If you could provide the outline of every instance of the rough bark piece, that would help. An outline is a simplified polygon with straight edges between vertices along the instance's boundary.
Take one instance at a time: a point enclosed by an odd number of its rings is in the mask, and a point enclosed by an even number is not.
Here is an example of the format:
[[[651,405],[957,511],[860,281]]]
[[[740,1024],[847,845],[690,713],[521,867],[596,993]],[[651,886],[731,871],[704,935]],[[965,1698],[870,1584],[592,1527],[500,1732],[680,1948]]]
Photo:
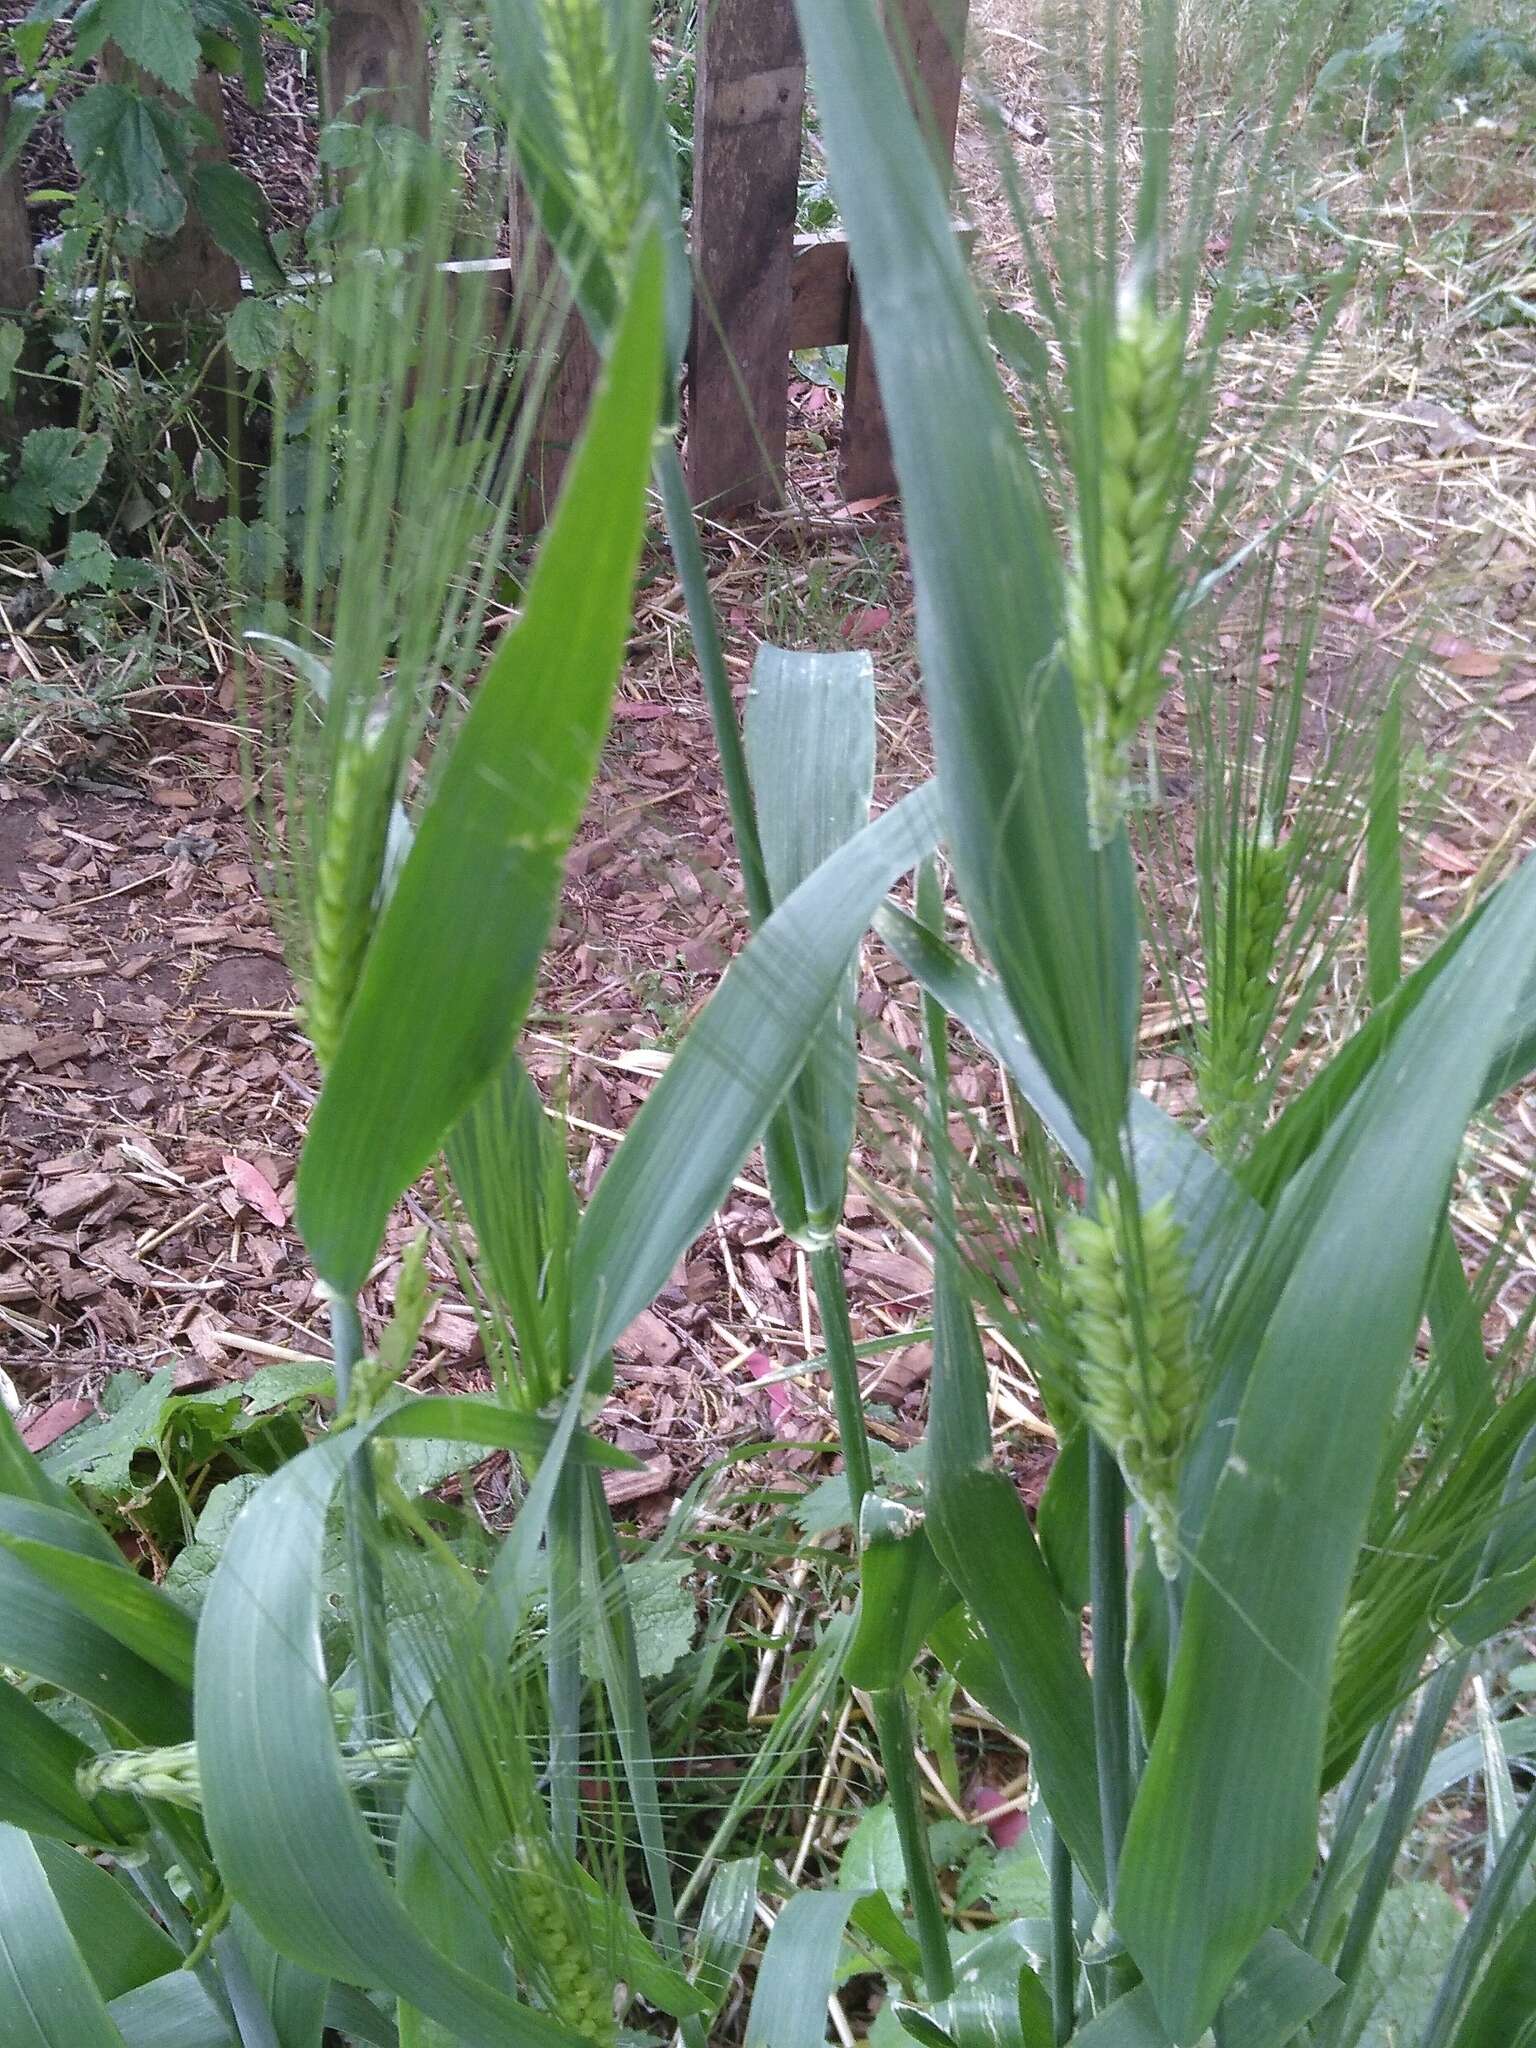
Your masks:
[[[891,44],[932,153],[950,177],[958,122],[969,0],[885,0],[884,12]],[[845,498],[851,502],[893,494],[898,487],[871,350],[859,316],[856,280],[850,317],[849,346],[845,383],[841,480]]]
[[[799,237],[795,244],[791,292],[791,348],[796,351],[837,346],[848,342],[851,305],[851,285],[848,244],[840,238]]]
[[[788,362],[792,340],[792,273],[806,71],[792,0],[713,0],[702,21],[695,117],[693,241],[697,296],[691,356],[688,473],[693,500],[723,512],[775,498],[782,493],[787,425]]]
[[[426,134],[430,124],[430,79],[425,11],[421,0],[337,0],[330,10],[324,65],[325,103],[329,119],[341,116],[358,121],[377,120]]]

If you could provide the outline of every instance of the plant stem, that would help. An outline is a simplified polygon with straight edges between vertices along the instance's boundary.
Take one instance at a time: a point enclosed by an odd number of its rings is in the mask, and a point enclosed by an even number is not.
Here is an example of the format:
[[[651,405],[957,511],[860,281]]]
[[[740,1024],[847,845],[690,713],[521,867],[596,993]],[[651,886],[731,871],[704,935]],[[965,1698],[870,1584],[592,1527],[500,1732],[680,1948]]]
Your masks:
[[[757,827],[749,774],[696,519],[675,440],[670,439],[656,457],[655,474],[670,544],[683,592],[697,660],[712,721],[728,808],[741,866],[743,887],[753,928],[763,925],[773,908]]]
[[[916,1928],[925,1985],[930,2000],[937,2002],[953,1995],[954,1979],[943,1905],[929,1850],[926,1824],[913,1756],[914,1736],[909,1704],[904,1690],[892,1686],[870,1694],[870,1706],[903,1859]]]
[[[1076,1964],[1076,1936],[1073,1890],[1073,1868],[1070,1855],[1058,1829],[1051,1827],[1049,1862],[1051,1939],[1051,1991],[1054,2039],[1057,2044],[1068,2042],[1075,2030]]]
[[[582,1604],[581,1539],[583,1480],[580,1468],[567,1464],[555,1485],[548,1530],[548,1582],[546,1656],[550,1711],[549,1758],[551,1829],[556,1845],[568,1852],[575,1852],[578,1823],[578,1784],[582,1688],[581,1666]]]
[[[1126,1503],[1124,1482],[1112,1455],[1096,1436],[1089,1437],[1090,1574],[1093,1648],[1092,1697],[1106,1876],[1106,1903],[1112,1910],[1121,1846],[1128,1821],[1132,1796],[1129,1715],[1125,1670],[1127,1639],[1126,1563],[1124,1530]]]
[[[810,1252],[811,1273],[819,1310],[849,1492],[856,1552],[863,1499],[873,1488],[873,1468],[841,1258],[834,1242],[819,1246]]]
[[[380,1551],[381,1531],[370,1447],[365,1446],[348,1460],[344,1485],[348,1564],[353,1613],[354,1648],[365,1732],[369,1740],[384,1739],[392,1727],[392,1702],[385,1601]],[[330,1313],[337,1412],[344,1412],[350,1395],[353,1373],[363,1354],[363,1337],[356,1304],[349,1300],[333,1300]]]
[[[1464,1654],[1442,1666],[1427,1685],[1410,1733],[1398,1759],[1384,1815],[1374,1839],[1334,1969],[1345,1988],[1342,1996],[1336,1997],[1318,2027],[1318,2048],[1333,2048],[1345,2038],[1358,1974],[1365,1959],[1403,1841],[1413,1817],[1428,1764],[1470,1668],[1471,1654]]]

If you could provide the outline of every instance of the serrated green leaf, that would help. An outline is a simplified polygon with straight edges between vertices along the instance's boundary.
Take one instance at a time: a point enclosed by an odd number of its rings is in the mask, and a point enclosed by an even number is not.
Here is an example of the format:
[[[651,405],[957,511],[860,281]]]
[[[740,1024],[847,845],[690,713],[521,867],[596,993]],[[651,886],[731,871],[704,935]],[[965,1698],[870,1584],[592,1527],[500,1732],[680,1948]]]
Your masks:
[[[124,85],[104,82],[89,89],[65,109],[62,119],[63,132],[78,170],[107,210],[163,238],[177,232],[185,217],[186,139],[172,111]],[[157,0],[143,0],[151,8]]]
[[[1386,1892],[1359,1978],[1354,2011],[1363,2026],[1352,2048],[1399,2048],[1399,2044],[1418,2042],[1432,2009],[1444,1972],[1464,1926],[1464,1917],[1442,1887],[1429,1881],[1396,1885]]]
[[[53,567],[49,575],[50,588],[62,595],[73,595],[87,589],[106,591],[111,589],[117,557],[100,534],[89,530],[80,530],[71,535],[64,559]]]
[[[644,1559],[623,1566],[623,1582],[634,1629],[641,1678],[649,1680],[666,1677],[692,1648],[698,1631],[698,1608],[683,1567],[672,1563]],[[583,1643],[583,1664],[589,1676],[597,1679],[602,1673],[593,1645]]]
[[[174,1398],[174,1368],[167,1366],[154,1373],[149,1380],[134,1383],[121,1407],[101,1421],[77,1425],[44,1454],[43,1467],[54,1479],[84,1482],[112,1498],[124,1498],[134,1490],[130,1466],[135,1455],[158,1446],[167,1406]]]
[[[25,538],[46,539],[53,518],[82,510],[99,486],[111,447],[107,436],[65,427],[43,427],[29,432],[22,444],[15,475],[8,488],[0,492],[0,525],[8,525]]]
[[[196,81],[200,52],[191,0],[96,0],[92,29],[115,42],[127,58],[184,98],[190,98]]]

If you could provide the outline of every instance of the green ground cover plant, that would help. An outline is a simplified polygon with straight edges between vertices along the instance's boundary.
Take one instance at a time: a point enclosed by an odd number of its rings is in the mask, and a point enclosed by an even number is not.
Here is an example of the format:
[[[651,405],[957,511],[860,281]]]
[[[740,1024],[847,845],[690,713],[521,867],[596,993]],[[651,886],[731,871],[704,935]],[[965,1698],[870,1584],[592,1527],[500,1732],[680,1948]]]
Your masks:
[[[872,2038],[946,2048],[1346,2048],[1395,2040],[1452,2048],[1532,2040],[1536,1957],[1529,1716],[1501,1717],[1513,1631],[1536,1597],[1536,1407],[1523,1322],[1496,1348],[1484,1336],[1503,1248],[1468,1270],[1450,1202],[1468,1125],[1536,1067],[1536,870],[1516,862],[1419,961],[1403,960],[1404,820],[1413,814],[1411,659],[1362,675],[1317,773],[1296,774],[1318,583],[1275,566],[1329,540],[1299,484],[1252,546],[1223,550],[1230,497],[1203,495],[1198,463],[1274,159],[1317,44],[1304,20],[1270,119],[1215,123],[1176,161],[1172,11],[1155,3],[1092,49],[1055,24],[1098,96],[1061,164],[1051,225],[1013,183],[1038,324],[987,308],[873,0],[800,6],[831,178],[853,248],[902,483],[935,776],[872,818],[876,696],[867,656],[763,648],[739,719],[675,442],[689,298],[675,155],[646,11],[603,0],[495,0],[487,11],[508,133],[605,372],[557,507],[483,673],[468,687],[520,478],[511,396],[470,377],[485,325],[395,216],[357,210],[297,396],[322,489],[295,488],[295,577],[260,593],[252,675],[274,742],[251,761],[271,885],[323,1076],[299,1171],[296,1218],[332,1316],[330,1379],[285,1377],[220,1408],[151,1385],[41,1462],[0,1419],[0,2037],[44,2048],[639,2043],[814,2048],[850,1979],[884,1986]],[[653,498],[677,563],[729,798],[751,932],[587,1196],[518,1047],[611,712]],[[815,1280],[843,1470],[790,1521],[773,1501],[706,1528],[701,1487],[648,1550],[622,1537],[602,1482],[626,1457],[591,1431],[619,1336],[657,1294],[760,1143],[776,1213]],[[869,1438],[838,1238],[859,1104],[856,962],[871,930],[911,975],[924,1041],[905,1073],[912,1206],[934,1257],[934,1374],[922,1454],[895,1462]],[[431,1304],[419,1252],[371,1349],[355,1306],[397,1201],[430,1174],[488,1341],[490,1393],[422,1398],[398,1385]],[[883,1792],[832,1871],[778,1854],[777,1802],[852,1697]],[[1010,1849],[928,1817],[916,1747],[955,1783],[962,1702],[1028,1750],[1029,1829]],[[794,1557],[816,1609],[766,1723],[741,1711],[749,1666],[731,1619],[744,1589]],[[1033,1520],[1003,1460],[989,1409],[987,1333],[1003,1332],[1033,1372],[1060,1450]],[[1475,1775],[1488,1809],[1485,1868],[1466,1914],[1407,1855],[1422,1806]],[[954,1048],[970,1037],[1005,1067],[1023,1122],[1007,1177],[955,1144]],[[1179,1122],[1138,1085],[1147,959],[1191,1019],[1199,1103]],[[151,1584],[110,1539],[112,1515],[171,1512],[194,1432],[209,1477],[178,1581]],[[1193,850],[1161,836],[1155,720],[1177,664],[1201,785]],[[669,1773],[713,1708],[743,1752],[716,1800],[679,1799]],[[516,1514],[495,1531],[441,1480],[496,1448],[518,1463]],[[1367,990],[1347,1034],[1311,1030],[1342,926],[1364,936]],[[1299,651],[1276,670],[1212,649],[1212,620],[1258,647],[1288,605]],[[448,178],[408,193],[450,224],[463,198]],[[330,1426],[309,1441],[297,1418],[329,1393]]]

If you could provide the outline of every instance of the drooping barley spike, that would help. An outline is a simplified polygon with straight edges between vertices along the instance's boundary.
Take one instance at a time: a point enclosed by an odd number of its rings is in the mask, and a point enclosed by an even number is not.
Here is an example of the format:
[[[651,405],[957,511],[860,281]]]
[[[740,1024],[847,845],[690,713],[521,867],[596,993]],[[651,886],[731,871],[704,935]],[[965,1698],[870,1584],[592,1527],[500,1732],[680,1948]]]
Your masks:
[[[1213,1149],[1230,1161],[1242,1135],[1247,1113],[1258,1094],[1260,1053],[1272,1013],[1276,946],[1287,915],[1292,853],[1265,822],[1247,845],[1236,869],[1227,874],[1217,912],[1207,998],[1207,1015],[1197,1060],[1197,1083]]]
[[[559,1862],[550,1844],[526,1837],[513,1844],[506,1859],[516,1874],[518,1915],[526,1951],[521,1960],[556,2018],[594,2048],[614,2048],[619,2034],[614,2012],[614,1981],[602,1964],[584,1901],[571,1876],[562,1879]]]
[[[304,1025],[323,1073],[333,1061],[358,983],[375,919],[375,901],[384,867],[393,795],[393,768],[385,726],[344,738],[337,752],[314,878],[310,972],[304,1007]]]
[[[1177,312],[1160,314],[1145,292],[1123,298],[1107,353],[1097,449],[1079,445],[1074,454],[1079,467],[1092,460],[1098,479],[1098,502],[1093,521],[1077,517],[1065,594],[1064,640],[1085,733],[1091,837],[1097,846],[1108,842],[1125,810],[1131,744],[1141,724],[1154,712],[1165,688],[1162,667],[1171,634],[1178,582],[1170,560],[1177,522],[1176,485],[1185,380],[1182,320]]]
[[[1181,1230],[1166,1199],[1140,1214],[1140,1257],[1134,1256],[1117,1199],[1102,1197],[1097,1214],[1075,1217],[1065,1230],[1070,1258],[1064,1274],[1078,1351],[1078,1394],[1085,1419],[1116,1457],[1128,1485],[1145,1512],[1159,1568],[1171,1580],[1179,1570],[1177,1496],[1182,1461],[1196,1422],[1201,1387],[1193,1346],[1193,1306]]]
[[[633,155],[602,0],[542,0],[550,98],[564,151],[564,164],[583,225],[607,256],[617,260],[626,255],[635,230],[641,199],[638,170]]]

